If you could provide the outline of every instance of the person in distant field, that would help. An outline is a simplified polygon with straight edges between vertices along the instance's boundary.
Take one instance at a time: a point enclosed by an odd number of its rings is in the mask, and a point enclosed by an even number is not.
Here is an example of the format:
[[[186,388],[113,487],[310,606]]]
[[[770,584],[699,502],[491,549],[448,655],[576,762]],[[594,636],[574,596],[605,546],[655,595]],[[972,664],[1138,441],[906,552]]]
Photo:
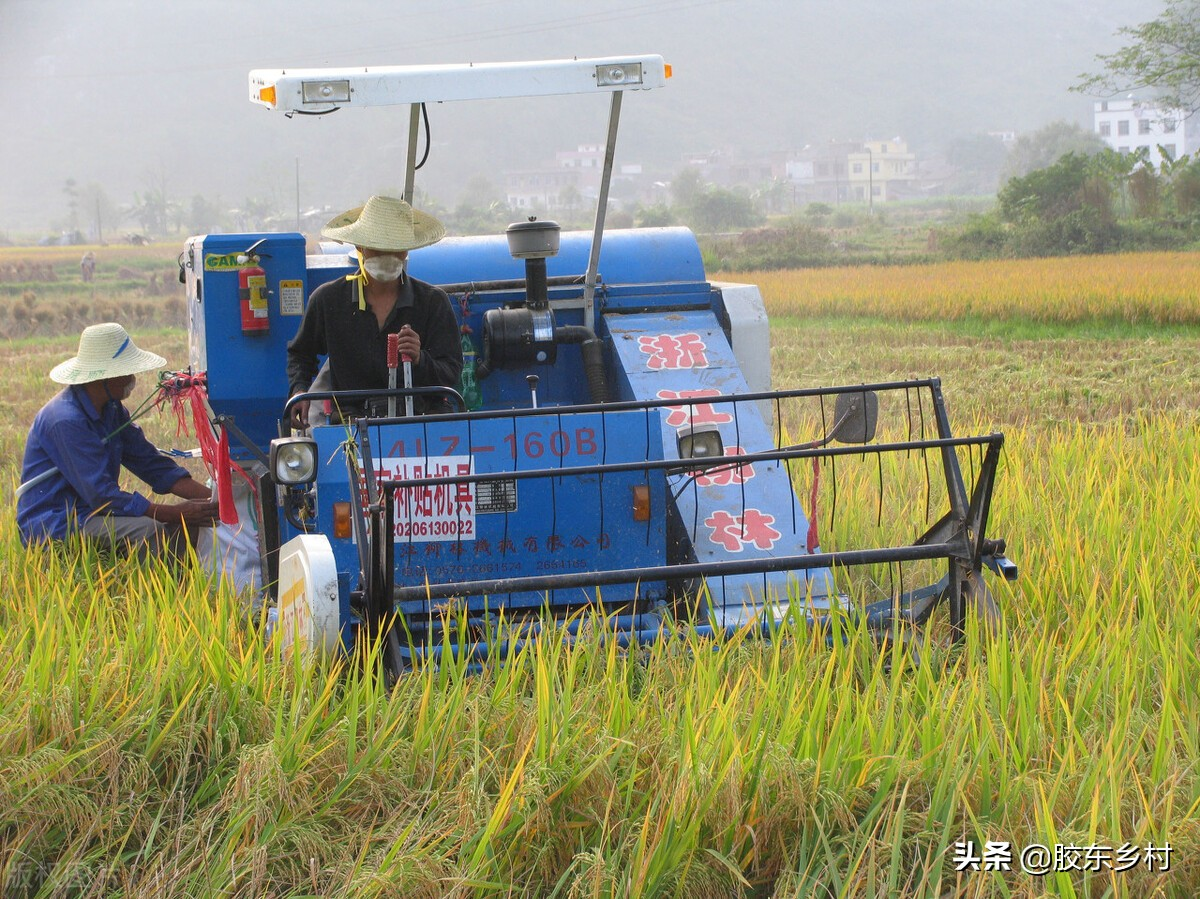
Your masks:
[[[93,282],[95,269],[96,261],[94,252],[88,250],[81,259],[81,274],[82,280],[86,283]]]
[[[169,553],[181,558],[198,527],[211,526],[218,513],[210,489],[196,481],[187,470],[160,453],[137,426],[122,402],[132,394],[138,373],[164,368],[165,358],[137,347],[120,323],[106,323],[86,327],[81,336],[77,355],[53,368],[49,378],[66,386],[37,413],[27,439],[17,502],[17,522],[23,544],[64,540],[79,536],[122,551]],[[122,466],[147,483],[157,494],[171,494],[184,501],[172,504],[154,503],[139,493],[121,490],[118,479]]]
[[[318,372],[318,356],[327,355],[329,384],[333,390],[382,389],[388,388],[387,335],[398,334],[400,354],[412,360],[413,386],[457,386],[463,364],[460,329],[446,292],[405,274],[408,252],[435,243],[445,235],[445,228],[434,217],[414,209],[402,199],[373,195],[366,204],[335,217],[322,229],[322,237],[356,246],[360,271],[320,286],[312,294],[296,334],[287,347],[289,396],[309,391]],[[419,414],[452,411],[444,400],[414,397],[414,408]],[[299,402],[293,409],[292,426],[305,427],[308,423],[308,402]],[[344,421],[363,410],[340,403],[340,418]]]

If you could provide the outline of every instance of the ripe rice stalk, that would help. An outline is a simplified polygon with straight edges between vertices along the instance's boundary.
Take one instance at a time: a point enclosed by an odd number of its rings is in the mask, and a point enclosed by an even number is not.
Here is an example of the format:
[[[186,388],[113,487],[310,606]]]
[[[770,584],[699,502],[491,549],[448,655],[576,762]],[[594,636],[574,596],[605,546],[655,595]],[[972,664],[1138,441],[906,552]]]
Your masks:
[[[950,864],[956,840],[1008,840],[1016,847],[1052,839],[1103,845],[1171,840],[1179,860],[1200,852],[1198,738],[1192,721],[1200,678],[1200,577],[1196,410],[1188,366],[1158,364],[1191,353],[1189,339],[1171,337],[1145,356],[1114,342],[1127,375],[1088,414],[1050,394],[1021,394],[1022,411],[1010,413],[1002,360],[987,391],[947,391],[959,427],[1012,415],[992,517],[1023,573],[1014,585],[991,582],[1007,626],[990,638],[972,626],[966,650],[912,656],[898,643],[882,654],[847,621],[834,642],[786,623],[767,644],[741,633],[709,641],[686,636],[627,653],[602,638],[566,644],[554,631],[531,637],[476,673],[455,665],[419,669],[389,690],[371,671],[373,646],[349,660],[299,668],[262,645],[233,591],[199,572],[103,557],[93,551],[22,549],[10,514],[0,520],[0,798],[0,893],[27,882],[140,895],[467,895],[530,891],[589,896],[648,892],[723,895],[814,892],[990,895],[1195,894],[1200,883],[1194,867],[1035,881],[1014,871],[963,876]],[[902,457],[883,469],[851,454],[821,474],[822,544],[834,548],[917,534],[942,495],[925,484],[924,459]],[[867,595],[887,594],[896,575],[879,568],[855,585]],[[1158,376],[1182,385],[1149,409],[1143,383]],[[817,418],[807,413],[785,423],[790,439],[811,439]],[[1063,372],[1102,351],[1080,342],[1055,366]],[[894,331],[858,353],[890,365]],[[792,471],[799,494],[808,495],[810,467]],[[32,406],[36,389],[10,390],[20,408]]]

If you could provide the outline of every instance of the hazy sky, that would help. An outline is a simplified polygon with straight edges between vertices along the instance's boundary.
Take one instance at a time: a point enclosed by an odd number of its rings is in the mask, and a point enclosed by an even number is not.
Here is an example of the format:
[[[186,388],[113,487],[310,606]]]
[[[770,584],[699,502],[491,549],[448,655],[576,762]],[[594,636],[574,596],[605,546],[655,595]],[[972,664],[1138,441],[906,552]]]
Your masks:
[[[198,194],[231,207],[254,197],[271,197],[285,210],[295,205],[298,170],[301,204],[347,207],[401,183],[408,115],[398,109],[346,110],[325,118],[289,120],[247,102],[247,73],[251,68],[466,62],[661,52],[676,71],[667,89],[631,96],[624,105],[618,161],[648,162],[673,172],[687,152],[718,149],[747,154],[791,149],[829,138],[865,139],[904,136],[918,152],[934,150],[937,141],[987,130],[1032,130],[1057,118],[1089,123],[1091,102],[1066,90],[1099,54],[1119,47],[1116,28],[1154,18],[1163,6],[1156,0],[557,0],[408,0],[401,2],[282,0],[171,2],[165,0],[0,0],[0,90],[5,98],[0,136],[0,234],[40,233],[66,221],[65,181],[99,185],[120,205],[152,186],[185,203]],[[499,168],[541,164],[558,150],[604,139],[606,98],[588,97],[526,104],[457,103],[431,110],[434,146],[421,184],[449,206],[469,176],[488,173],[500,185]]]

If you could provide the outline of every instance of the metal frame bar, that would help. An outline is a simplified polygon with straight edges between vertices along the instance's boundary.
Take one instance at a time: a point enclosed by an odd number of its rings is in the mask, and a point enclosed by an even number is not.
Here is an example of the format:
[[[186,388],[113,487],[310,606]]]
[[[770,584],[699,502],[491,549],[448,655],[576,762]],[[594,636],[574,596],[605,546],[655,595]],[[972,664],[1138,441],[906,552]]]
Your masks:
[[[636,400],[491,410],[420,416],[424,420],[432,421],[459,420],[483,420],[493,418],[515,418],[544,415],[551,411],[555,414],[598,413],[673,407],[684,405],[716,405],[764,400],[771,401],[795,398],[812,398],[849,393],[896,391],[931,387],[940,383],[940,379],[932,378],[831,387],[753,392],[673,399]],[[335,393],[314,393],[298,394],[290,399],[285,409],[285,419],[292,405],[302,399],[315,398],[354,398],[360,395],[384,396],[386,389],[363,391],[339,391]],[[373,418],[370,423],[395,423],[405,420]],[[415,391],[450,391],[450,388],[414,388]]]
[[[465,400],[457,390],[442,386],[368,389],[329,391],[312,391],[295,394],[287,400],[278,427],[281,436],[291,435],[290,413],[294,406],[303,401],[322,400],[328,399],[350,401],[390,397],[439,396],[458,404],[459,408],[466,410]],[[384,419],[370,419],[372,420],[397,422],[407,420],[404,418]],[[449,416],[444,414],[435,416],[422,416],[431,419],[444,419]],[[451,413],[448,415],[459,416],[464,413]]]
[[[414,102],[410,106],[409,128],[408,132],[406,174],[403,199],[411,205],[413,200],[415,184],[416,159],[422,102]]]
[[[453,484],[659,470],[691,473],[730,464],[730,458],[641,461],[373,482],[369,477],[367,506],[359,502],[357,486],[353,491],[356,537],[360,539],[363,589],[357,592],[373,631],[387,629],[386,666],[398,672],[403,666],[401,647],[391,619],[398,603],[425,602],[457,596],[496,595],[659,581],[677,581],[751,574],[947,559],[947,577],[925,590],[949,600],[951,629],[958,640],[964,634],[965,600],[963,582],[968,574],[980,566],[985,550],[984,536],[1004,435],[953,437],[938,378],[931,378],[844,386],[661,400],[650,400],[423,416],[428,421],[460,420],[468,423],[483,419],[643,410],[704,404],[726,404],[824,397],[847,393],[930,390],[938,437],[934,438],[859,445],[775,449],[736,457],[736,465],[809,458],[935,450],[941,454],[949,510],[911,545],[775,557],[465,581],[398,587],[395,583],[396,546],[389,524],[394,519],[397,490]],[[987,447],[979,473],[969,497],[956,449],[973,446]],[[370,456],[370,428],[404,422],[408,419],[357,419],[361,457]],[[288,401],[284,422],[292,404],[306,398],[381,396],[384,392],[371,390],[299,395]],[[421,388],[412,392],[458,395],[448,388]],[[923,621],[935,602],[929,599],[920,609]],[[869,606],[874,616],[886,601]],[[432,610],[427,604],[425,617],[432,621]]]
[[[701,472],[714,467],[735,468],[761,461],[775,461],[855,455],[880,455],[893,452],[930,449],[951,449],[966,446],[995,446],[1003,443],[1002,435],[982,436],[853,446],[776,450],[733,456],[712,457],[708,462],[704,458],[659,460],[520,470],[386,481],[380,484],[381,489],[396,490],[417,487],[537,478],[557,478],[586,475],[658,470],[686,472]]]
[[[408,587],[393,587],[392,595],[396,603],[462,596],[475,596],[641,582],[701,578],[715,579],[724,576],[832,567],[849,567],[880,563],[928,560],[955,556],[967,550],[959,543],[931,543],[924,545],[761,558],[736,561],[670,565],[592,572],[581,572],[455,582]]]
[[[623,91],[617,91],[612,94],[610,114],[602,176],[597,202],[597,207],[587,270],[585,276],[583,301],[584,323],[590,330],[594,330],[595,312],[594,298],[598,274],[598,266],[615,154],[615,148]]]
[[[930,388],[938,422],[938,438],[836,447],[811,447],[765,451],[736,457],[736,465],[807,458],[883,454],[919,450],[940,449],[951,507],[940,521],[909,546],[721,562],[694,563],[631,569],[449,582],[411,587],[390,587],[395,602],[425,601],[456,596],[471,596],[708,577],[946,558],[948,563],[947,592],[952,602],[951,624],[956,634],[962,631],[963,602],[960,572],[979,563],[981,544],[971,536],[983,534],[1003,435],[998,434],[958,438],[951,436],[938,379],[847,387],[780,391],[728,397],[729,403],[753,402],[760,398],[817,397],[875,389],[901,390],[917,386]],[[674,459],[564,467],[384,481],[378,485],[392,510],[397,490],[430,486],[655,470],[698,471],[731,464],[727,456],[710,461]],[[969,502],[956,451],[958,447],[987,446],[985,461]],[[614,404],[633,409],[720,402],[720,398],[705,397],[688,400],[661,400]],[[517,417],[521,414],[544,414],[545,409],[484,413],[488,417]],[[591,404],[569,410],[610,411],[611,405]],[[389,564],[384,575],[394,582],[394,570]],[[394,561],[394,545],[385,550]]]

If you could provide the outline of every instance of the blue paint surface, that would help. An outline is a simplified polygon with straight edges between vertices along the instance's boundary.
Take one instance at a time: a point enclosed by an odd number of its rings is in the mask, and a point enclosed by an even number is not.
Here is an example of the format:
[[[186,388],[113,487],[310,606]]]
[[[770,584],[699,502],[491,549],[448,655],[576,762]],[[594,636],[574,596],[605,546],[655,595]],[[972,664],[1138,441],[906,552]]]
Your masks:
[[[649,567],[667,564],[666,536],[662,525],[666,504],[665,480],[661,471],[631,471],[508,480],[492,485],[447,484],[408,488],[398,492],[395,521],[396,583],[400,586]],[[562,414],[551,413],[515,418],[472,419],[373,425],[369,429],[375,472],[384,479],[463,476],[471,474],[506,473],[660,460],[663,456],[657,411]],[[332,534],[332,502],[350,500],[344,452],[345,428],[325,427],[316,430],[321,466],[318,475],[318,531]],[[489,597],[486,608],[541,606],[547,600],[543,592],[521,592]],[[357,549],[350,539],[333,539],[339,570],[358,569]],[[551,605],[577,605],[595,597],[594,590],[550,590]],[[634,487],[649,487],[652,519],[642,523],[633,519]],[[607,602],[633,598],[634,587],[610,586],[602,591]],[[643,584],[639,587],[641,599],[662,598],[663,584]],[[411,603],[404,611],[428,611],[428,603]],[[483,597],[474,597],[470,606],[484,609]]]

